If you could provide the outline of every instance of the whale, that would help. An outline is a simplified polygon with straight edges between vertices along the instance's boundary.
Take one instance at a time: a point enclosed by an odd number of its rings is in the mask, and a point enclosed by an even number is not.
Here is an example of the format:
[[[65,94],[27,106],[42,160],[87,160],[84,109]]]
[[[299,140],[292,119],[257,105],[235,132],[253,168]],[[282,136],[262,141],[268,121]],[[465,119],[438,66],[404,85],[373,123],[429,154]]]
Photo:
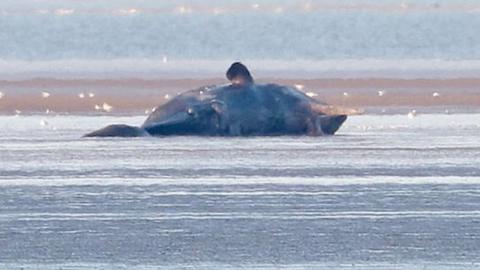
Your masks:
[[[348,112],[310,97],[293,87],[271,83],[263,84],[257,84],[246,66],[239,62],[234,62],[226,72],[226,77],[230,82],[226,84],[205,86],[179,94],[164,104],[155,108],[142,125],[137,127],[121,124],[111,125],[84,135],[84,137],[131,137],[154,136],[256,136],[305,135],[311,136],[334,135],[346,120]]]

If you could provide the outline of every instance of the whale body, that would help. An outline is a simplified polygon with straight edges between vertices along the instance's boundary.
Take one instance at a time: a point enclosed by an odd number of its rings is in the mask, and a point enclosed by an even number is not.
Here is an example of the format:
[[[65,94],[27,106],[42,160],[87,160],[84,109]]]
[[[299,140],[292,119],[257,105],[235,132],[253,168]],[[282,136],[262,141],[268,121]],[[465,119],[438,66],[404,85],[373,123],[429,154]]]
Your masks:
[[[337,131],[347,118],[346,114],[332,114],[332,107],[314,99],[292,87],[275,84],[255,84],[247,68],[240,63],[234,63],[227,72],[227,76],[232,83],[218,86],[206,86],[195,90],[191,90],[178,95],[163,105],[157,107],[140,127],[136,127],[125,125],[111,125],[99,130],[86,134],[85,137],[127,137],[150,136],[187,135],[210,136],[267,136],[290,135],[309,135],[313,136],[332,135]]]

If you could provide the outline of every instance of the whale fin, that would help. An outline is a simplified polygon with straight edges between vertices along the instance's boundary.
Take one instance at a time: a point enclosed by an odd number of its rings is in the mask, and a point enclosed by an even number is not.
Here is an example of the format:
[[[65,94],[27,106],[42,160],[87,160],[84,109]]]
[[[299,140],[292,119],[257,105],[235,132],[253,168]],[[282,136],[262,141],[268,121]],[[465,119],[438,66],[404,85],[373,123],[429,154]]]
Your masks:
[[[311,132],[311,135],[317,136],[320,135],[333,135],[340,127],[345,121],[347,119],[347,115],[320,115],[316,117],[315,126],[315,131]]]
[[[227,71],[226,74],[227,79],[229,80],[234,84],[238,85],[253,84],[254,82],[253,78],[250,73],[247,67],[241,63],[239,62],[234,62]]]
[[[83,137],[138,137],[147,136],[149,135],[144,129],[127,125],[122,124],[118,124],[116,125],[110,125],[101,129],[84,135]]]

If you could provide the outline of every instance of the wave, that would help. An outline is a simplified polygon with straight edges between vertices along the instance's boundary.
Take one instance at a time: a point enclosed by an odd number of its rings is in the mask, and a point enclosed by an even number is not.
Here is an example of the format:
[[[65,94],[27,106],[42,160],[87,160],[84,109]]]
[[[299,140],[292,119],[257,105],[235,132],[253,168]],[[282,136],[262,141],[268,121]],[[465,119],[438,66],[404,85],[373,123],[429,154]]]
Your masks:
[[[347,186],[351,185],[356,186],[387,185],[480,185],[480,177],[472,176],[444,176],[422,177],[406,177],[402,176],[396,177],[383,176],[373,177],[313,177],[308,178],[300,177],[227,177],[223,176],[221,177],[183,178],[154,178],[150,179],[142,177],[117,178],[113,177],[103,178],[63,177],[60,179],[43,179],[39,180],[38,177],[26,178],[19,178],[12,180],[4,180],[0,181],[0,186],[4,187],[9,186],[151,186],[155,185],[160,186],[230,186],[273,185],[298,185],[321,186]]]

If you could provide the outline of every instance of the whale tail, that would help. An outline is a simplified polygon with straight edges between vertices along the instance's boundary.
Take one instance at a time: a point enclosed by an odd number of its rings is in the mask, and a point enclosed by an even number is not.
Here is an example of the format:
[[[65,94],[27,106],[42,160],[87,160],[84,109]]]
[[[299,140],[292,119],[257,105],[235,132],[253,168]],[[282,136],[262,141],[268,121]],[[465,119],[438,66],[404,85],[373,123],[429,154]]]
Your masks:
[[[149,135],[144,129],[127,125],[122,124],[119,124],[115,125],[111,125],[84,135],[83,137],[138,137],[147,136]]]

